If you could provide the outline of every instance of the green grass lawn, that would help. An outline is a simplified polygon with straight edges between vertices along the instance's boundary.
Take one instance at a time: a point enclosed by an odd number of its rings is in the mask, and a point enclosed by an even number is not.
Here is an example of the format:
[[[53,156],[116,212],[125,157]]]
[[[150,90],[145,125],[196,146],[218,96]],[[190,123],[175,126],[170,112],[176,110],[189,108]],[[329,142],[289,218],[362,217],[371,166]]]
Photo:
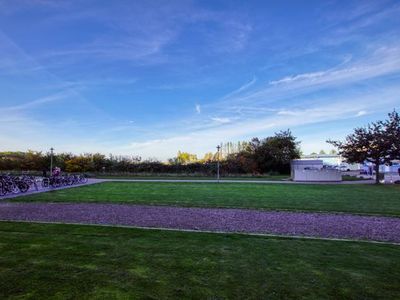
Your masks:
[[[400,215],[400,186],[396,185],[387,186],[381,185],[313,185],[273,184],[197,183],[154,183],[142,182],[138,183],[126,182],[109,182],[93,185],[62,190],[16,198],[9,201],[18,201],[29,202],[33,201],[44,202],[83,202],[122,203],[156,205],[191,206],[200,207],[226,207],[283,210],[318,211],[332,211],[365,214]]]
[[[368,243],[257,237],[253,236],[179,232],[108,227],[0,222],[0,298],[59,299],[85,299],[89,298],[104,299],[180,299],[184,298],[199,299],[301,299],[398,299],[400,292],[400,246]]]

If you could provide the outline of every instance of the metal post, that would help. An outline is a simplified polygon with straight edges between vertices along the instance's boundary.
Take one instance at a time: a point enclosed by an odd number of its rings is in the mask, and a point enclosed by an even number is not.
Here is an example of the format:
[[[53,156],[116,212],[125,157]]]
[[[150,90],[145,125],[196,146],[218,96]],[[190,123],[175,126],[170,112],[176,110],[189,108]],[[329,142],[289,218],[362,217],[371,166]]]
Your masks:
[[[52,148],[54,147],[50,148],[51,154],[50,169],[50,176],[52,176],[53,162],[53,154],[54,148]]]
[[[217,147],[217,179],[218,183],[220,179],[220,150],[221,146],[219,144]]]

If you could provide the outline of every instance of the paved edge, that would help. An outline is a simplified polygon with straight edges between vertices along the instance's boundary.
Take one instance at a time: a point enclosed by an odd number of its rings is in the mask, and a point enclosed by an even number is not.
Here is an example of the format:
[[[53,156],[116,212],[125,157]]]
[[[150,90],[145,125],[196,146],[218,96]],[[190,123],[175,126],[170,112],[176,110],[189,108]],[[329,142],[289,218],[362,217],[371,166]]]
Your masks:
[[[271,238],[294,239],[306,240],[327,241],[345,242],[352,243],[362,243],[384,245],[389,245],[400,246],[400,243],[385,241],[366,240],[356,239],[350,239],[330,238],[307,236],[289,235],[285,235],[262,233],[241,232],[223,231],[198,230],[188,229],[181,229],[171,228],[155,227],[135,226],[123,225],[101,224],[78,223],[68,222],[57,222],[35,221],[13,220],[6,220],[0,219],[0,222],[39,224],[71,225],[81,226],[98,227],[103,227],[135,229],[147,230],[152,231],[170,231],[175,232],[198,233],[218,234],[229,235],[242,235],[247,236],[266,237]]]

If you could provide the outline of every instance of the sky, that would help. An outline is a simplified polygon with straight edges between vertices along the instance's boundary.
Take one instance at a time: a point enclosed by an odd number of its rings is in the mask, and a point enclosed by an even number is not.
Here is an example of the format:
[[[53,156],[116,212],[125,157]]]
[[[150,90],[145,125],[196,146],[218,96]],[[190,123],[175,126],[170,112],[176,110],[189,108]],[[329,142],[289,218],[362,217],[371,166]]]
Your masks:
[[[277,131],[289,129],[300,140],[303,153],[332,149],[326,139],[342,139],[356,127],[385,118],[388,112],[400,107],[400,1],[235,1],[145,0],[141,1],[61,0],[0,0],[0,151],[29,149],[41,151],[54,147],[56,152],[93,152],[133,155],[164,160],[176,155],[178,150],[194,153],[200,157],[207,152],[214,152],[217,144],[271,136]]]

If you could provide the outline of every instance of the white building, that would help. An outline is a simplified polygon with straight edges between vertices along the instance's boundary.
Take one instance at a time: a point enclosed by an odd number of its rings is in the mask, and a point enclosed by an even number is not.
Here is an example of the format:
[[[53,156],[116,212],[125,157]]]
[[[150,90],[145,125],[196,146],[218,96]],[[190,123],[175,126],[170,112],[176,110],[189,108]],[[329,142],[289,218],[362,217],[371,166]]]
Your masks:
[[[296,159],[291,161],[291,177],[293,181],[300,181],[323,182],[337,182],[342,180],[341,174],[340,170],[334,168],[330,168],[325,166],[322,160],[300,159]]]

